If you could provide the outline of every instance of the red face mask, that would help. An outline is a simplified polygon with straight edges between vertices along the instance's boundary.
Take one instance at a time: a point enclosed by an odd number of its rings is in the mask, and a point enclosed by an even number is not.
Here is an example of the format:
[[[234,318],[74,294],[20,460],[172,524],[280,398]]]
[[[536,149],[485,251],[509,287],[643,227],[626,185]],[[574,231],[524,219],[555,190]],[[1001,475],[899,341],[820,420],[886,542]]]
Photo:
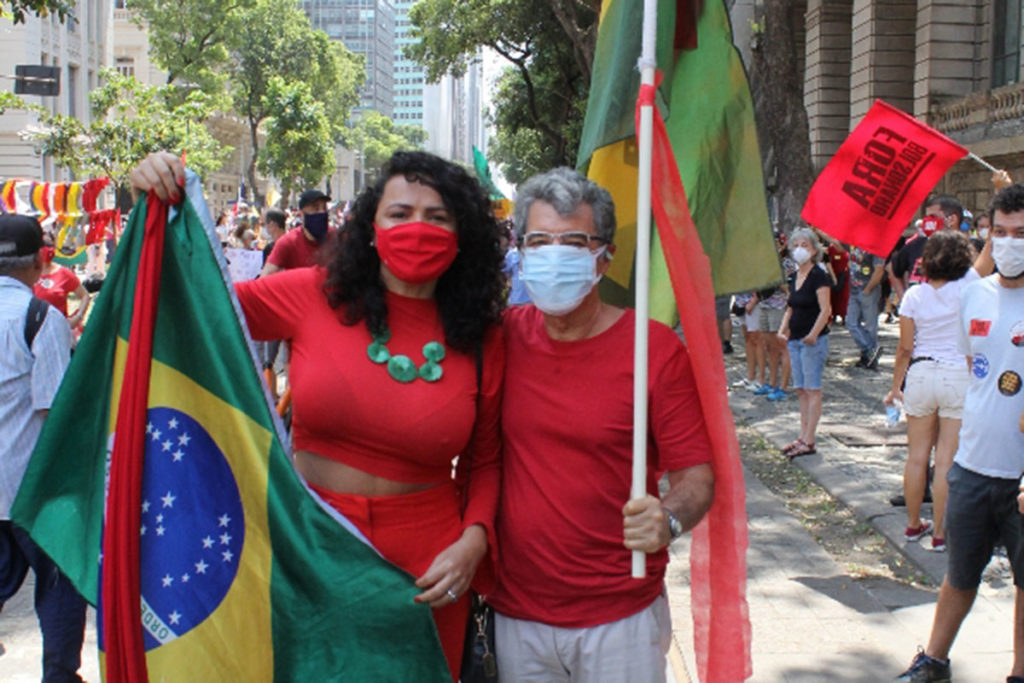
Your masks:
[[[53,261],[55,253],[55,247],[43,246],[40,252],[43,262],[47,264]]]
[[[925,236],[929,236],[943,227],[943,221],[941,218],[934,216],[925,216],[922,220],[921,229]]]
[[[423,222],[411,222],[397,225],[385,230],[374,223],[377,251],[383,263],[398,279],[411,284],[423,284],[437,279],[446,271],[456,257],[458,244],[456,233],[435,225]]]

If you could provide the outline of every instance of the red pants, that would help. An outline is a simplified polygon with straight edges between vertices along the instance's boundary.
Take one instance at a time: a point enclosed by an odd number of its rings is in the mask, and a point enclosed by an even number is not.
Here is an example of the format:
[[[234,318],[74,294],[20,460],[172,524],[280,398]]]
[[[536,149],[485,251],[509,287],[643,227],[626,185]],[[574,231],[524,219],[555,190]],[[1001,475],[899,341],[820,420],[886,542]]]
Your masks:
[[[422,576],[439,553],[461,537],[462,525],[454,484],[444,484],[422,491],[401,495],[370,497],[338,493],[310,485],[312,489],[356,526],[385,558],[416,577]],[[460,667],[469,607],[469,595],[464,595],[453,604],[432,611],[434,620],[453,680],[457,682]]]

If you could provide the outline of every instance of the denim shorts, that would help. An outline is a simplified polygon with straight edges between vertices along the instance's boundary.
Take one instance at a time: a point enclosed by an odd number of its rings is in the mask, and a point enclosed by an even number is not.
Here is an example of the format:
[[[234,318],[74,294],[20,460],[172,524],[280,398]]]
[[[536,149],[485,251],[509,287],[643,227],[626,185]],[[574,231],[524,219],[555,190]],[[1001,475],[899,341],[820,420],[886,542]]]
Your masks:
[[[994,546],[999,542],[1006,547],[1013,574],[1015,587],[1024,588],[1024,560],[1020,538],[1022,527],[1017,501],[1019,480],[985,476],[966,469],[954,462],[947,475],[949,486],[945,520],[948,557],[947,579],[952,587],[962,590],[975,590],[980,584],[983,572],[991,558]]]
[[[822,386],[822,376],[829,349],[828,335],[819,336],[814,346],[805,345],[801,340],[788,340],[787,347],[791,362],[791,376],[793,388],[799,389],[820,390]]]

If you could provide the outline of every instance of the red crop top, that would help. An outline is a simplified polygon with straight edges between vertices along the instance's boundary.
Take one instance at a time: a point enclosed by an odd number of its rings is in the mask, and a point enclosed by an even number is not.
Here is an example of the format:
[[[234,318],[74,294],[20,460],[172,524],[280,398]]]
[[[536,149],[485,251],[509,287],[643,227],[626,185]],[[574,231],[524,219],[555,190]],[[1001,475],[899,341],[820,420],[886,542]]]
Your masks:
[[[499,422],[504,350],[498,325],[484,343],[479,413],[476,406],[477,380],[474,356],[445,347],[441,379],[432,383],[418,379],[404,384],[392,379],[384,365],[371,362],[366,350],[372,340],[365,324],[343,325],[341,311],[330,308],[323,290],[326,272],[320,267],[295,269],[235,285],[252,338],[259,340],[291,340],[290,379],[292,391],[293,448],[314,453],[387,479],[418,484],[435,484],[450,480],[452,459],[461,454],[469,456],[469,481],[463,525],[483,524],[491,537],[499,483]],[[390,353],[407,355],[418,366],[424,362],[422,347],[430,341],[444,342],[444,335],[435,300],[404,297],[388,292],[387,297]]]

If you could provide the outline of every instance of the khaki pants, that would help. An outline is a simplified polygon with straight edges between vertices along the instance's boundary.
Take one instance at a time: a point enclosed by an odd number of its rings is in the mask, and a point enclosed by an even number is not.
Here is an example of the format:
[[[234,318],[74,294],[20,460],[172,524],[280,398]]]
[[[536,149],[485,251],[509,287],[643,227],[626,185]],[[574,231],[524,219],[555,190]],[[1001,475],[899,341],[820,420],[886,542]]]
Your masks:
[[[661,595],[645,609],[621,620],[588,628],[563,628],[504,616],[496,612],[495,627],[496,651],[500,680],[533,683],[665,683],[666,657],[671,641],[671,621],[666,597]]]

